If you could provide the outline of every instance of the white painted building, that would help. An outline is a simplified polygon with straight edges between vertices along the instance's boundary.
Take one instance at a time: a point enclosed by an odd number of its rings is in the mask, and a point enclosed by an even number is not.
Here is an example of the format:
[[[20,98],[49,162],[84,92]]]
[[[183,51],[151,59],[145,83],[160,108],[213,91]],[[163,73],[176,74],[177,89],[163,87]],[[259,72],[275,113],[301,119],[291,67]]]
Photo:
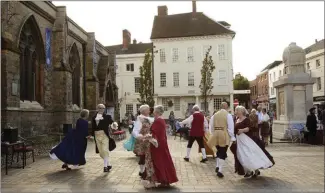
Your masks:
[[[141,96],[139,96],[140,80],[139,67],[143,65],[144,58],[146,50],[152,48],[152,43],[137,43],[135,39],[131,45],[131,34],[127,30],[123,30],[123,44],[112,46],[105,47],[111,51],[115,51],[116,55],[116,67],[117,65],[116,74],[116,83],[119,89],[118,96],[118,100],[120,109],[120,121],[124,118],[126,114],[131,114],[136,115],[140,104],[137,99]]]
[[[276,104],[276,88],[274,88],[273,83],[278,80],[279,80],[279,77],[283,75],[284,63],[281,61],[274,61],[269,68],[268,72],[269,82],[269,102],[270,108],[271,106]]]
[[[314,44],[309,47],[305,49],[306,55],[306,69],[311,75],[314,78],[315,82],[313,86],[313,98],[314,104],[319,104],[323,102],[325,102],[324,87],[324,39],[320,41],[316,40],[315,44]]]
[[[233,109],[233,86],[232,41],[236,33],[229,29],[230,25],[226,22],[215,22],[201,12],[196,12],[196,5],[194,0],[193,5],[193,11],[188,13],[168,15],[167,6],[158,6],[158,14],[154,19],[153,27],[151,37],[155,51],[154,62],[154,86],[155,100],[156,104],[162,104],[165,108],[164,118],[168,118],[170,111],[174,111],[176,117],[184,118],[188,109],[191,109],[194,104],[198,104],[203,109],[204,103],[200,98],[200,87],[202,62],[205,56],[206,51],[211,45],[212,49],[210,53],[216,67],[213,73],[213,83],[214,87],[212,91],[213,96],[208,103],[208,107],[210,114],[219,109],[222,101],[229,101],[231,109]],[[172,102],[174,106],[168,107],[168,101]]]

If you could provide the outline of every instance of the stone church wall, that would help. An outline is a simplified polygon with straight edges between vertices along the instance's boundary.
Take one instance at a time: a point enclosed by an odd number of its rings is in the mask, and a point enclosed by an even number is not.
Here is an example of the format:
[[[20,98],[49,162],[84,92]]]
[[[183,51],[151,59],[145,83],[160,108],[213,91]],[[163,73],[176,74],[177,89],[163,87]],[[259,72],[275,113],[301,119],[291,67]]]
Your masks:
[[[2,40],[1,55],[1,85],[2,89],[1,96],[1,123],[2,129],[8,125],[19,128],[19,131],[22,136],[34,136],[46,134],[53,131],[61,131],[63,124],[74,124],[79,117],[79,113],[82,108],[86,108],[92,111],[96,109],[99,97],[98,79],[92,70],[93,66],[93,45],[95,37],[93,33],[86,32],[79,26],[66,16],[66,7],[55,7],[51,2],[42,2],[14,1],[6,2],[2,1],[1,4],[1,35]],[[40,78],[42,85],[40,92],[42,96],[40,101],[20,101],[20,52],[19,47],[21,30],[27,21],[32,18],[37,33],[32,36],[41,38],[35,41],[41,42],[41,46],[42,53],[38,53],[41,57],[39,64],[41,73]],[[72,70],[69,61],[69,54],[74,43],[77,48],[80,61],[80,106],[72,105]],[[48,70],[45,65],[45,55],[46,39],[45,34],[46,28],[52,29],[51,57],[52,67]],[[101,45],[96,48],[99,56],[108,55],[107,51],[102,48],[105,47]],[[86,90],[84,90],[84,82],[87,82]],[[99,65],[109,66],[107,62]],[[13,85],[19,88],[13,89]],[[83,96],[86,92],[86,98]],[[83,74],[87,74],[85,78]],[[87,106],[83,105],[87,102]]]

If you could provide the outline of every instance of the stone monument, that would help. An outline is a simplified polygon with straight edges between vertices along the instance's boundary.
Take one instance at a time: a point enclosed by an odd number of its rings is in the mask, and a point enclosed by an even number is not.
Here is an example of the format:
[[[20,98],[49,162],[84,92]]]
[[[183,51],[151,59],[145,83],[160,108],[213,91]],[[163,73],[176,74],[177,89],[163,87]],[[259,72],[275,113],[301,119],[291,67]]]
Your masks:
[[[296,43],[291,43],[288,47],[284,49],[283,55],[284,69],[284,74],[279,79],[279,80],[273,83],[273,87],[276,88],[276,108],[277,120],[273,120],[273,138],[278,139],[285,139],[287,130],[291,125],[301,124],[305,125],[306,121],[307,114],[309,109],[313,107],[313,87],[314,81],[310,74],[306,72],[305,65],[306,59],[304,49],[296,45]]]

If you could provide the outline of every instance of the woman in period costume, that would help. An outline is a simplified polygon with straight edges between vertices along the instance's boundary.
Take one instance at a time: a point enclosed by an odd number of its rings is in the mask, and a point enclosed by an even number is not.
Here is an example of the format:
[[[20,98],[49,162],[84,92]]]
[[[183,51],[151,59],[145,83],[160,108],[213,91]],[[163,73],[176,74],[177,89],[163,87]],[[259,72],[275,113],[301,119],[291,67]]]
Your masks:
[[[216,151],[214,147],[212,148],[209,147],[207,143],[210,137],[212,131],[208,128],[205,128],[206,131],[204,136],[203,139],[204,145],[206,152],[207,157],[209,155],[211,155],[214,159],[215,157]],[[205,117],[206,121],[207,120],[209,126],[210,116]],[[198,152],[201,153],[201,149],[202,148],[198,147]],[[203,112],[202,112],[202,113],[206,114]]]
[[[149,118],[148,118],[144,116],[139,116],[138,121],[142,122],[141,123],[141,128],[138,136],[140,139],[135,141],[134,152],[137,155],[141,157],[142,156],[144,156],[145,160],[143,161],[145,161],[144,166],[145,164],[145,171],[147,171],[146,173],[139,175],[143,178],[145,178],[147,173],[149,172],[150,174],[149,176],[151,176],[151,171],[153,171],[149,168],[147,168],[148,159],[150,163],[151,161],[151,156],[145,153],[150,150],[149,149],[150,145],[149,141],[140,138],[144,138],[144,136],[149,136],[151,132],[150,133],[150,128],[151,126]]]
[[[237,142],[232,144],[230,148],[235,157],[235,172],[241,175],[245,175],[244,177],[258,176],[260,173],[259,169],[264,169],[272,167],[275,163],[272,156],[266,151],[263,142],[259,138],[257,134],[253,134],[259,132],[256,128],[256,123],[252,128],[252,124],[250,122],[250,118],[256,119],[251,116],[248,118],[246,118],[245,113],[245,108],[242,106],[237,106],[236,109],[236,114],[238,118],[235,125],[235,131]],[[252,121],[257,123],[257,119]]]
[[[270,118],[268,114],[267,113],[265,108],[263,108],[262,110],[262,114],[261,131],[261,135],[264,142],[266,146],[268,145],[268,141],[270,133],[270,127],[269,122]]]
[[[93,118],[92,119],[92,136],[94,136],[96,147],[96,153],[99,153],[101,158],[104,160],[104,172],[109,172],[112,167],[109,162],[109,128],[113,121],[111,116],[104,113],[105,107],[102,103],[97,106],[97,112]]]
[[[154,187],[155,187],[155,182],[156,178],[155,176],[153,163],[152,161],[150,148],[151,144],[155,147],[159,147],[156,139],[152,137],[150,130],[151,126],[151,121],[147,118],[142,118],[142,127],[140,133],[143,137],[141,144],[141,146],[137,147],[137,149],[140,153],[142,156],[142,152],[145,156],[145,172],[143,176],[142,174],[142,178],[146,180],[142,181],[144,182],[144,186],[149,188]]]
[[[152,135],[147,135],[146,139],[152,141],[152,138],[157,141],[157,145],[151,144],[150,148],[150,152],[154,171],[154,178],[147,179],[149,183],[145,184],[145,188],[150,188],[155,187],[155,183],[160,183],[160,186],[164,187],[168,187],[169,185],[178,181],[175,168],[170,153],[167,142],[166,129],[166,125],[165,120],[161,117],[164,111],[163,106],[159,105],[154,108],[155,121],[152,125],[151,129]]]
[[[62,141],[61,143],[53,148],[50,153],[50,157],[53,159],[58,159],[65,163],[62,166],[62,168],[67,170],[71,170],[68,165],[72,165],[76,166],[81,165],[86,165],[85,154],[87,146],[88,128],[88,122],[87,120],[89,115],[89,111],[85,109],[83,109],[80,114],[80,118],[77,120],[76,124],[76,128],[71,131],[67,135]]]

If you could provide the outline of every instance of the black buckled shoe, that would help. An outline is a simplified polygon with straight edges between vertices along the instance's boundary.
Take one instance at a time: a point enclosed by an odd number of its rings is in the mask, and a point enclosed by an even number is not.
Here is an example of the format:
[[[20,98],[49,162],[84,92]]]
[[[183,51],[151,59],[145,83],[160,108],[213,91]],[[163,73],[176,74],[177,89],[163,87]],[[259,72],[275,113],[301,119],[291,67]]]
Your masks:
[[[259,170],[255,170],[255,171],[252,177],[255,178],[261,174]]]
[[[189,162],[189,158],[185,157],[184,156],[184,160],[187,162]]]
[[[218,173],[219,171],[219,167],[216,167],[215,172]]]
[[[104,172],[109,172],[112,168],[112,166],[106,166],[108,167],[104,167]]]
[[[244,176],[244,178],[252,177],[254,173],[255,172],[248,172],[250,173],[246,173]]]
[[[205,158],[203,159],[199,162],[204,163],[209,160],[206,158]]]
[[[217,176],[220,178],[223,178],[224,176],[221,172],[217,172]]]

